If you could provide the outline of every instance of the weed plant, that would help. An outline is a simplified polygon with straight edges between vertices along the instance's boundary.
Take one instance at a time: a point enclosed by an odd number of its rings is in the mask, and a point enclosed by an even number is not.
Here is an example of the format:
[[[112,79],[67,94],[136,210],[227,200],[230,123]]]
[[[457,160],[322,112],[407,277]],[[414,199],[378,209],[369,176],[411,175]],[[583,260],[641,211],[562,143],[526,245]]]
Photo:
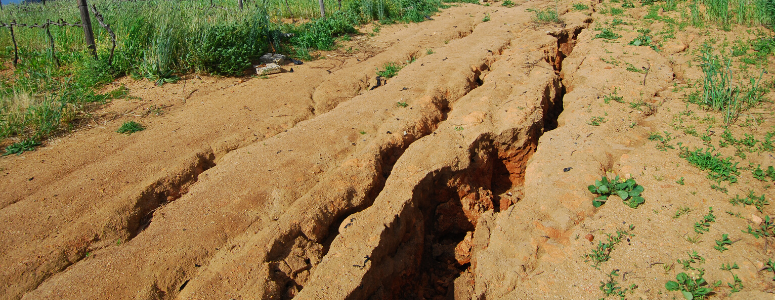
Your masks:
[[[129,135],[133,133],[141,131],[145,129],[142,125],[136,122],[132,121],[129,121],[124,123],[123,122],[122,126],[115,132]]]
[[[19,155],[26,151],[34,151],[36,147],[40,145],[40,143],[32,139],[28,139],[23,141],[15,143],[6,147],[3,156],[9,155],[11,154],[15,154]]]
[[[731,161],[731,157],[721,158],[719,153],[715,153],[710,149],[705,149],[699,148],[689,152],[688,147],[684,147],[679,144],[680,152],[679,156],[686,159],[689,163],[702,170],[705,170],[709,172],[708,177],[718,183],[725,181],[732,183],[737,182],[737,176],[740,174],[737,167],[738,163],[734,163]]]
[[[760,228],[754,230],[749,224],[747,231],[743,231],[744,233],[748,233],[752,235],[757,239],[762,236],[767,237],[771,237],[775,236],[775,220],[771,220],[769,216],[765,216],[765,220],[760,224]]]
[[[765,199],[765,195],[758,196],[757,197],[752,189],[745,198],[741,198],[737,195],[732,199],[730,201],[731,204],[736,205],[740,204],[745,205],[754,205],[759,212],[763,212],[764,205],[768,205],[770,203]]]
[[[563,22],[559,17],[559,15],[556,8],[550,8],[552,7],[541,10],[528,9],[528,11],[534,12],[534,16],[532,18],[533,22],[541,24],[547,24],[554,23],[558,24]]]
[[[630,225],[629,230],[617,230],[615,235],[610,234],[606,233],[607,241],[599,241],[597,246],[591,252],[584,255],[585,262],[592,262],[592,266],[598,269],[600,264],[609,260],[610,258],[611,251],[613,251],[614,247],[622,241],[622,238],[630,237],[635,236],[631,233],[634,228],[634,225]]]
[[[644,198],[640,196],[644,190],[643,186],[637,184],[634,179],[620,179],[618,175],[612,180],[610,180],[604,176],[600,180],[596,180],[594,185],[589,185],[588,189],[591,193],[600,195],[593,200],[593,207],[600,207],[609,200],[610,196],[615,195],[622,199],[625,204],[632,208],[636,208],[645,202]]]

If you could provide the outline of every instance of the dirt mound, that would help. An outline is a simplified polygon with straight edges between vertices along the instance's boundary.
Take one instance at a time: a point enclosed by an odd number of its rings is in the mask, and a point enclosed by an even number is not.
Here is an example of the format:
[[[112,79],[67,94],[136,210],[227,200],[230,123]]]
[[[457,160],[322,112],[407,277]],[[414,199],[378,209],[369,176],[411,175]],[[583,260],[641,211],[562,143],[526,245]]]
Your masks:
[[[533,19],[550,3],[528,2],[515,7],[464,5],[444,10],[426,23],[384,26],[378,36],[357,36],[323,58],[263,79],[222,79],[193,76],[180,83],[159,87],[123,79],[134,97],[107,105],[91,128],[51,142],[39,151],[0,159],[5,195],[0,201],[2,299],[480,299],[597,298],[602,283],[619,269],[630,296],[645,298],[664,297],[664,283],[675,278],[673,261],[695,249],[711,263],[739,261],[739,275],[750,289],[736,295],[762,300],[773,287],[763,269],[770,239],[736,238],[743,246],[719,254],[685,241],[680,226],[692,227],[688,219],[677,219],[679,206],[694,219],[702,217],[708,204],[730,212],[712,232],[734,232],[748,223],[731,212],[740,208],[714,198],[726,197],[704,184],[705,176],[677,155],[670,156],[648,141],[655,131],[666,131],[683,105],[679,91],[670,90],[685,78],[698,79],[697,67],[678,68],[676,64],[689,60],[684,50],[697,44],[668,45],[663,53],[649,47],[612,43],[596,37],[598,21],[583,12],[562,10],[563,23],[542,25]],[[636,210],[614,200],[595,208],[587,186],[610,172],[637,179],[647,201]],[[609,260],[590,266],[590,249],[618,231],[618,245]],[[149,129],[127,136],[113,132],[124,120],[140,120]],[[378,78],[375,70],[396,62],[404,67],[394,78]],[[750,155],[762,165],[774,164],[771,157]],[[705,275],[719,279],[726,275],[714,266]],[[684,182],[695,191],[690,195],[682,189]],[[637,38],[638,32],[632,29],[624,38]],[[611,66],[611,57],[628,62]],[[756,194],[770,186],[753,185]],[[728,292],[715,285],[716,296]]]

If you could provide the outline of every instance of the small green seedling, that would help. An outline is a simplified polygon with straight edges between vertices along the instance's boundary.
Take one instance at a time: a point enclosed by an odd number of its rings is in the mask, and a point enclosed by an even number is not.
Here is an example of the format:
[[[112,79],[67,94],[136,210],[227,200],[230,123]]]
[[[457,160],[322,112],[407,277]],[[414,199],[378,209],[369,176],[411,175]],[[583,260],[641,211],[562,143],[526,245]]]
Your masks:
[[[486,15],[485,13],[485,17],[482,20],[482,22],[489,22],[491,19],[490,15],[488,12]]]
[[[684,177],[681,177],[680,179],[675,182],[680,185],[684,185],[685,184],[684,179]]]
[[[400,107],[404,108],[409,106],[408,105],[405,101],[399,101],[398,103],[397,101],[397,106]]]
[[[707,287],[707,283],[705,279],[702,278],[704,272],[700,272],[699,276],[693,278],[681,271],[676,277],[676,281],[669,281],[664,285],[668,291],[680,291],[685,299],[691,300],[696,299],[704,299],[705,296],[712,292],[712,289]]]
[[[461,126],[455,126],[454,129],[456,131],[462,131],[465,129]]]
[[[688,214],[690,211],[691,213],[691,208],[687,206],[685,206],[677,209],[673,217],[673,219],[676,219],[683,215]]]
[[[774,273],[772,280],[775,281],[775,262],[772,261],[772,259],[768,259],[768,261],[765,265],[764,270],[766,270]]]
[[[142,125],[136,122],[132,121],[129,121],[124,123],[123,122],[122,126],[115,132],[129,135],[136,132],[141,131],[145,129]]]
[[[610,94],[605,96],[604,98],[604,102],[607,104],[609,104],[611,100],[612,100],[619,103],[624,103],[623,97],[618,95],[618,88],[615,88],[613,92]]]
[[[709,207],[709,213],[703,217],[703,219],[699,222],[695,222],[694,227],[695,232],[702,234],[709,231],[710,224],[711,222],[715,222],[715,215],[713,215],[713,211],[712,207]]]
[[[722,264],[721,268],[719,269],[726,271],[730,271],[734,269],[739,269],[739,266],[735,263],[731,264],[731,266],[728,262],[727,264]]]
[[[514,1],[509,0],[505,0],[502,4],[502,6],[510,8],[516,6],[516,3],[512,2]]]
[[[682,265],[682,269],[685,270],[698,270],[697,268],[693,268],[691,264],[696,263],[703,264],[705,261],[705,259],[699,255],[696,251],[694,251],[690,254],[686,253],[689,257],[689,258],[685,260],[677,259],[677,262]],[[701,270],[703,269],[698,269]]]
[[[728,238],[728,234],[723,234],[721,240],[716,240],[716,246],[714,246],[714,249],[719,250],[717,251],[722,252],[728,250],[727,245],[732,245],[732,241]]]
[[[601,285],[599,287],[600,290],[603,291],[606,297],[611,296],[618,296],[622,299],[625,299],[625,293],[628,292],[633,293],[635,288],[637,288],[637,285],[633,284],[630,285],[629,288],[624,289],[618,285],[614,278],[619,276],[618,271],[620,271],[616,269],[611,271],[608,275],[608,281],[600,281]]]
[[[748,230],[743,232],[751,234],[758,239],[760,236],[771,237],[775,236],[775,220],[771,220],[769,216],[765,216],[765,220],[760,224],[760,229],[753,229],[749,224]]]
[[[586,124],[593,126],[599,126],[607,121],[605,118],[606,117],[598,116],[595,116],[591,117],[589,122]]]
[[[14,154],[20,155],[26,151],[34,151],[37,146],[41,145],[39,142],[33,139],[28,139],[21,142],[15,143],[6,147],[3,156]]]
[[[362,135],[365,135],[367,133],[365,131],[361,130],[358,132]]]
[[[645,202],[644,198],[640,196],[644,189],[644,188],[636,183],[634,179],[622,180],[618,175],[610,182],[607,177],[603,176],[600,180],[596,180],[595,184],[588,186],[589,192],[600,195],[593,200],[593,207],[599,207],[606,203],[611,195],[618,195],[630,208],[636,208]]]
[[[730,294],[733,293],[735,293],[741,291],[744,286],[743,286],[742,282],[736,274],[732,273],[733,277],[733,283],[728,283],[728,285],[731,289]]]

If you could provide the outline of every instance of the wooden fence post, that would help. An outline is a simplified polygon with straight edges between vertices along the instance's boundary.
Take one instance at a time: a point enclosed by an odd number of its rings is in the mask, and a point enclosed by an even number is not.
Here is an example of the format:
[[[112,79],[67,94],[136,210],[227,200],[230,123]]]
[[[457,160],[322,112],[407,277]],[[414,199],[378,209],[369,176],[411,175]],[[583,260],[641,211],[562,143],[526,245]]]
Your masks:
[[[94,57],[97,58],[96,50],[96,46],[93,33],[88,10],[88,6],[86,0],[78,0],[78,7],[80,11],[82,26],[83,26],[84,34],[87,45],[91,52]]]
[[[241,11],[243,8],[243,0],[238,0],[238,6]]]
[[[44,24],[46,32],[46,33],[50,41],[51,52],[52,58],[54,62],[57,67],[60,67],[60,63],[55,53],[55,46],[53,37],[50,32],[50,26],[52,22],[48,19],[45,25]]]
[[[324,0],[318,0],[320,8],[321,18],[325,18],[325,11]]]
[[[14,33],[13,26],[16,25],[16,20],[13,20],[9,27],[10,33],[14,47],[14,55],[13,66],[16,67],[18,62],[18,48]]]

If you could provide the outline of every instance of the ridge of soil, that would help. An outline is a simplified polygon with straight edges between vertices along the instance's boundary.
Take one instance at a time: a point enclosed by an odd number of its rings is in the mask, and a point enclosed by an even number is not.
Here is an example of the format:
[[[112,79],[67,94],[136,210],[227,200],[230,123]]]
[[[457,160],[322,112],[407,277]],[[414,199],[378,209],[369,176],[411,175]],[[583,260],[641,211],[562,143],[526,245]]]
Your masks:
[[[670,298],[664,282],[675,279],[676,260],[695,250],[707,260],[706,278],[729,281],[730,275],[715,265],[736,261],[741,267],[733,273],[745,282],[745,290],[735,294],[716,286],[712,298],[772,299],[775,288],[769,274],[761,270],[772,254],[771,237],[756,239],[738,231],[774,209],[732,206],[728,195],[709,187],[707,177],[676,154],[655,148],[648,136],[674,128],[676,112],[689,107],[676,87],[701,78],[701,71],[685,64],[706,37],[689,28],[664,51],[599,40],[593,27],[610,17],[562,9],[563,24],[533,23],[534,11],[553,5],[570,8],[571,2],[530,1],[515,7],[463,5],[445,9],[424,23],[383,26],[378,35],[354,37],[337,50],[268,78],[234,79],[190,75],[180,82],[159,87],[125,78],[112,84],[129,88],[131,97],[105,105],[90,125],[35,151],[0,159],[0,187],[5,192],[0,200],[0,299],[597,299],[611,270],[620,270],[622,286],[629,286],[628,298]],[[609,173],[637,179],[647,201],[635,210],[615,201],[594,208],[587,186]],[[600,269],[592,267],[584,255],[615,230],[631,231]],[[704,242],[688,243],[684,238],[711,205],[718,218]],[[730,192],[772,195],[769,185],[747,179],[743,186],[729,186]],[[148,129],[129,135],[116,134],[114,129],[127,120],[139,120]],[[720,233],[730,233],[736,243],[725,253],[708,246]],[[406,64],[396,77],[382,80],[374,72],[389,62]],[[610,55],[646,71],[645,75],[605,61]],[[750,161],[775,166],[773,155],[752,152]],[[615,92],[637,106],[601,100]],[[688,146],[703,146],[688,135],[674,136]],[[773,116],[763,114],[761,129],[775,125]],[[672,217],[685,206],[689,217]],[[602,124],[592,125],[591,118],[604,116]],[[646,8],[636,8],[628,16],[634,18]],[[622,40],[639,35],[631,29]],[[740,137],[746,129],[738,128],[733,133]]]

